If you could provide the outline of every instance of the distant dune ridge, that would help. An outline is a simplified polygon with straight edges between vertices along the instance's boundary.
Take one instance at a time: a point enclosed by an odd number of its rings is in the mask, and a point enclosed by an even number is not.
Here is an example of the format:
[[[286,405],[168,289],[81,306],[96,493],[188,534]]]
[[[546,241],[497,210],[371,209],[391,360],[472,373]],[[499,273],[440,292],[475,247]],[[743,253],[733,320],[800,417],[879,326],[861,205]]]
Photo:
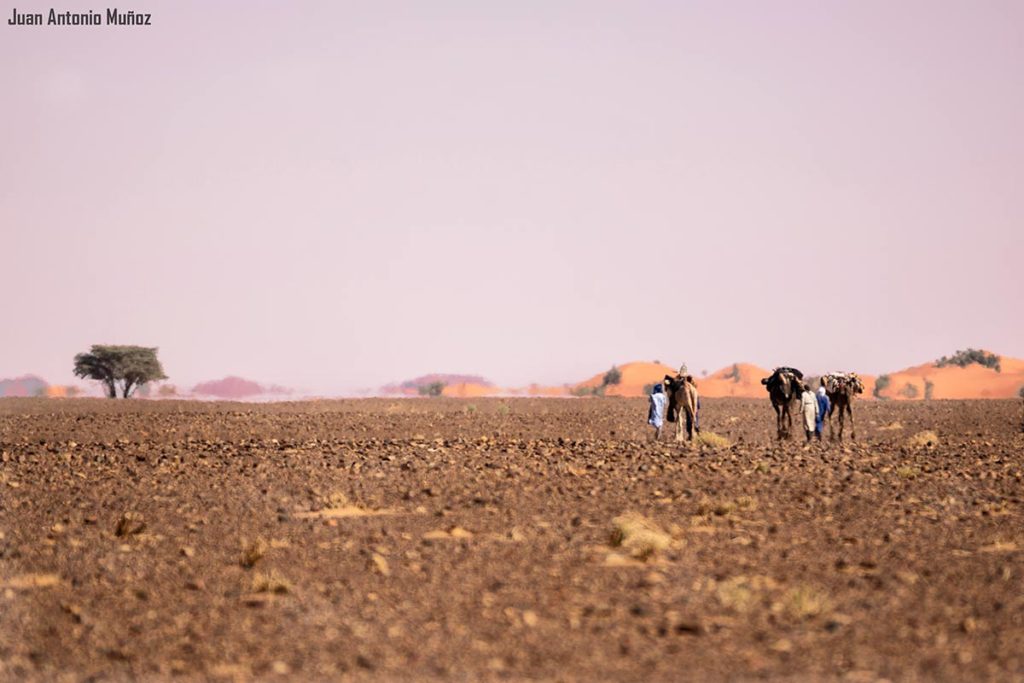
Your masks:
[[[1024,360],[993,354],[987,351],[968,349],[943,359],[880,375],[860,375],[866,388],[861,398],[867,400],[900,400],[1016,398],[1024,388]],[[634,361],[609,367],[583,381],[557,386],[500,387],[479,375],[434,372],[365,393],[389,396],[419,396],[440,385],[440,395],[458,398],[473,398],[491,396],[584,396],[637,397],[645,395],[652,385],[677,372],[679,368],[657,361]],[[771,369],[740,361],[710,373],[690,366],[687,371],[696,379],[700,395],[710,397],[762,398],[767,395],[760,380],[770,374]],[[222,379],[199,383],[188,393],[150,391],[147,398],[212,398],[228,400],[269,400],[293,393],[288,388],[260,383],[236,376],[228,376]],[[90,394],[80,387],[50,385],[40,377],[31,374],[9,379],[0,379],[0,396],[33,396],[70,397]],[[803,367],[811,378],[817,369]],[[847,368],[829,368],[829,372],[851,370]]]
[[[1000,356],[998,370],[970,361],[962,367],[952,362],[941,367],[937,361],[927,363],[884,375],[861,375],[866,390],[861,398],[868,400],[1015,398],[1024,387],[1024,360]],[[652,385],[662,381],[666,374],[674,374],[680,369],[660,362],[635,361],[612,366],[578,383],[555,387],[500,388],[477,376],[433,374],[383,388],[382,393],[420,394],[417,388],[433,382],[445,383],[443,395],[468,398],[483,396],[583,396],[594,395],[636,397],[645,395]],[[738,362],[707,374],[691,366],[687,371],[695,378],[701,395],[710,397],[765,398],[767,394],[760,380],[771,374],[771,369],[749,363]],[[607,383],[608,373],[614,367],[618,372],[618,382]],[[831,368],[825,372],[844,372],[850,368]],[[811,376],[815,374],[808,368],[803,368]],[[876,389],[880,377],[883,387]]]
[[[34,375],[26,375],[19,377],[0,380],[0,397],[6,396],[17,397],[27,397],[45,395],[48,385],[46,381]]]
[[[499,393],[489,381],[477,375],[434,373],[397,383],[393,383],[385,386],[380,389],[381,394],[415,396],[420,395],[422,389],[434,384],[441,383],[445,388],[445,395],[478,396],[493,393]]]
[[[879,378],[887,377],[886,387],[877,391],[877,397],[893,400],[942,399],[1014,398],[1024,385],[1024,360],[1002,356],[999,371],[975,363],[962,367],[951,365],[938,368],[934,362],[912,367],[896,372],[869,378],[870,384],[866,381],[865,394],[874,394]]]
[[[193,394],[232,400],[252,398],[260,396],[273,395],[285,395],[290,393],[289,389],[275,385],[264,386],[256,382],[235,376],[229,376],[219,380],[208,381],[196,385],[192,390]]]

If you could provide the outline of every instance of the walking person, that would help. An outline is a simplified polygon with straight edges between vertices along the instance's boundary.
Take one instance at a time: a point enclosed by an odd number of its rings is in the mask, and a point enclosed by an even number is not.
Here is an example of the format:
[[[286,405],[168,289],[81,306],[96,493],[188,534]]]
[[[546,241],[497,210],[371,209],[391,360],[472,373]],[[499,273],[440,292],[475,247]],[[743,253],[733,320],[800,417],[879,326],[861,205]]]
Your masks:
[[[660,439],[664,422],[665,411],[667,400],[662,384],[655,384],[649,397],[649,407],[648,424],[654,427],[653,439],[656,441]]]
[[[809,443],[814,432],[818,416],[818,401],[808,384],[804,383],[801,398],[801,413],[803,418],[806,440]]]
[[[815,433],[819,442],[821,441],[824,428],[824,421],[830,410],[831,405],[827,394],[824,377],[822,378],[817,393],[817,398],[818,412],[815,427]]]

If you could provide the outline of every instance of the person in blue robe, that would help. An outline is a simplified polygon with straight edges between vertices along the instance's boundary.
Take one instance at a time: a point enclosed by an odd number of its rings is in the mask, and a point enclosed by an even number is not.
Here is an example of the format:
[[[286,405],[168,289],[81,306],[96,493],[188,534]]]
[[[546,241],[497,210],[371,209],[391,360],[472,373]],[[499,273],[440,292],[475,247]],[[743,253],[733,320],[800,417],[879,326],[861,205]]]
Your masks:
[[[824,429],[824,421],[830,409],[830,401],[827,395],[826,389],[824,385],[824,379],[817,391],[818,415],[817,413],[815,428],[815,434],[821,442]]]

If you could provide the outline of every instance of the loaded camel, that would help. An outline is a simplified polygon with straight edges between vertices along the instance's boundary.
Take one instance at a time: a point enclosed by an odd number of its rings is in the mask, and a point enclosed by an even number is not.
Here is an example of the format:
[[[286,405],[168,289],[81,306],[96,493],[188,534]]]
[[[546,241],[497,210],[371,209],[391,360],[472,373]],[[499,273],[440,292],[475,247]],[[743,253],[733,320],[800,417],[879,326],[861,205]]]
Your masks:
[[[863,393],[864,387],[863,383],[855,373],[832,373],[824,376],[822,380],[831,405],[829,411],[829,426],[832,439],[836,438],[832,423],[832,416],[837,410],[839,423],[838,440],[842,440],[845,417],[847,414],[851,422],[851,439],[856,439],[854,420],[852,410],[852,403],[856,395]]]
[[[687,439],[692,441],[694,428],[696,424],[698,394],[695,381],[691,375],[680,373],[674,377],[669,375],[665,375],[664,382],[669,401],[667,420],[671,422],[676,422],[676,441],[683,441],[683,433],[685,428]]]
[[[761,379],[761,383],[766,387],[777,416],[777,439],[789,438],[792,425],[791,403],[800,397],[803,387],[803,375],[798,369],[787,367],[780,367],[775,369],[770,377]]]

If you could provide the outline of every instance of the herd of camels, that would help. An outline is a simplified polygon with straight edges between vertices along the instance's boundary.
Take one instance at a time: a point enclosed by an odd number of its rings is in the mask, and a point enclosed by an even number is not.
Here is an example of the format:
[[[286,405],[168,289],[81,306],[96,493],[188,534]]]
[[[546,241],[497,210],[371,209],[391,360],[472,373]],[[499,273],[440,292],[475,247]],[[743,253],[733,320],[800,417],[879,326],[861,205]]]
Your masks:
[[[853,397],[864,392],[864,385],[855,373],[832,373],[822,377],[821,382],[829,399],[829,429],[832,437],[842,440],[845,418],[849,417],[851,424],[851,437],[856,440],[856,435],[852,407]],[[770,376],[761,380],[767,390],[777,418],[777,439],[789,438],[792,427],[791,403],[799,399],[804,388],[804,376],[799,370],[789,367],[777,367]],[[684,413],[688,437],[692,439],[692,426],[696,424],[696,392],[691,379],[682,372],[676,377],[665,376],[665,386],[669,399],[669,421],[677,421],[676,440],[683,440]],[[832,415],[838,412],[838,435],[832,427]]]

